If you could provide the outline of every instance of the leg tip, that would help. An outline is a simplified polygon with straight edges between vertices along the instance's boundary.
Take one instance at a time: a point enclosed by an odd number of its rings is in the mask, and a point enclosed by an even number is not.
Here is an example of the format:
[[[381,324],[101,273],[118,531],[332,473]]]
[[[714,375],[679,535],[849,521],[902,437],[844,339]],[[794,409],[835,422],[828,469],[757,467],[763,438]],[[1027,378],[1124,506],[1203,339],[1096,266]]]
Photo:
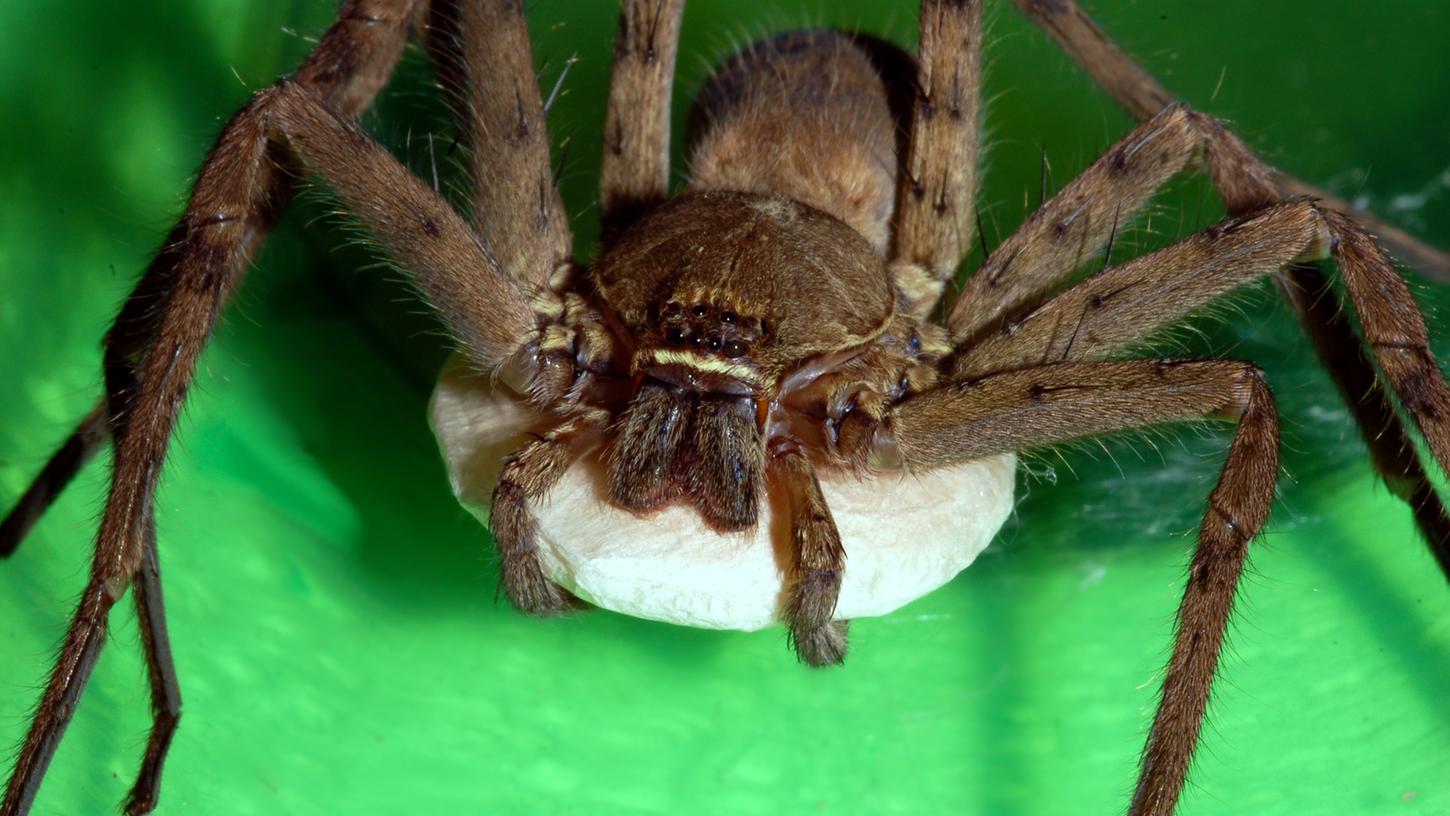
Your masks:
[[[504,558],[501,578],[504,590],[513,606],[520,611],[532,615],[544,617],[561,615],[583,607],[583,603],[574,596],[547,578],[543,573],[537,557],[531,553],[527,555],[508,556]]]
[[[823,668],[843,664],[848,648],[848,621],[832,621],[822,626],[807,630],[802,630],[792,627],[790,634],[791,643],[800,661],[814,668]]]
[[[153,812],[157,803],[155,795],[133,792],[126,801],[123,807],[123,813],[127,816],[144,816]]]

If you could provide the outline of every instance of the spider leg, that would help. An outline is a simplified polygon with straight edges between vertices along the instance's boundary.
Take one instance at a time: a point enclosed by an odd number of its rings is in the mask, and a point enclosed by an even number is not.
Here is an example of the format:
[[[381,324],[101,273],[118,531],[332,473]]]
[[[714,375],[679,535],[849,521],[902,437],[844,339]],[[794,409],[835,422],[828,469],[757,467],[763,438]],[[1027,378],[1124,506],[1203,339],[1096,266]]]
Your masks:
[[[126,434],[131,396],[135,395],[138,373],[136,367],[154,332],[164,293],[159,277],[148,273],[124,305],[104,344],[107,394],[47,466],[11,516],[23,520],[23,527],[14,528],[17,536],[22,536],[81,466],[105,442]],[[156,805],[165,758],[180,715],[181,700],[167,632],[157,556],[154,507],[148,506],[141,521],[142,562],[138,571],[135,602],[151,691],[152,727],[141,767],[124,806],[128,814],[148,813]],[[49,483],[49,496],[41,505],[30,505],[31,497],[37,495],[37,486]],[[165,267],[171,257],[169,240],[151,271]],[[88,673],[96,655],[90,654],[80,665]],[[74,690],[76,701],[83,690],[84,677]],[[23,514],[28,508],[35,511],[27,520]],[[184,234],[179,227],[172,236]]]
[[[9,557],[63,490],[106,441],[114,437],[114,425],[124,421],[127,403],[134,392],[137,362],[154,337],[157,318],[164,304],[168,285],[164,271],[175,259],[169,249],[179,245],[186,235],[179,226],[170,235],[158,257],[126,301],[104,342],[104,367],[107,395],[80,422],[74,432],[56,451],[0,525],[0,557]],[[290,194],[282,177],[278,175],[276,196],[283,199]],[[243,248],[250,253],[255,247],[255,241]],[[265,232],[264,225],[256,234]]]
[[[158,803],[161,774],[169,747],[180,718],[182,701],[166,625],[156,541],[155,521],[153,512],[144,523],[142,561],[136,573],[134,595],[150,687],[153,722],[140,770],[124,807],[126,814],[149,814]]]
[[[1013,0],[1024,15],[1045,32],[1090,74],[1099,85],[1136,119],[1147,119],[1174,101],[1174,97],[1128,55],[1072,0]],[[1281,197],[1307,196],[1322,201],[1328,208],[1346,213],[1389,247],[1397,257],[1441,280],[1450,279],[1450,254],[1423,243],[1402,230],[1368,212],[1303,181],[1277,171],[1270,171],[1272,182]]]
[[[593,409],[575,415],[509,457],[501,470],[491,505],[490,524],[502,559],[501,574],[502,587],[515,607],[530,614],[547,615],[563,613],[578,602],[545,576],[537,551],[537,523],[528,501],[544,497],[578,456],[579,449],[593,438],[610,420],[609,412]]]
[[[267,116],[277,134],[353,211],[409,273],[476,366],[492,369],[520,367],[537,380],[549,350],[538,345],[564,304],[550,302],[537,291],[534,306],[500,265],[494,255],[434,191],[415,178],[384,149],[355,126],[323,108],[299,86],[282,82],[270,96]],[[503,581],[512,601],[524,611],[539,613],[559,611],[566,599],[541,573],[533,540],[534,528],[526,499],[543,494],[562,473],[572,450],[556,441],[579,434],[608,419],[604,411],[589,411],[555,430],[556,443],[527,449],[504,469],[494,506],[493,527],[503,561]],[[355,173],[357,167],[372,168],[365,176]]]
[[[184,245],[186,234],[185,224],[179,224],[174,228],[146,272],[128,297],[103,341],[103,366],[106,394],[56,452],[0,526],[0,556],[12,553],[54,500],[106,440],[116,438],[118,426],[125,422],[129,402],[135,391],[138,361],[155,337],[159,318],[172,284],[170,270],[177,260],[176,250]],[[254,230],[240,248],[249,258],[280,209],[280,202],[277,210],[257,217]],[[284,200],[290,196],[290,182],[280,173],[272,177],[274,200]]]
[[[572,237],[551,170],[549,136],[532,57],[523,5],[515,0],[435,0],[430,9],[427,43],[438,77],[452,99],[460,138],[465,146],[471,181],[470,223],[485,245],[495,253],[501,265],[527,292],[546,283],[555,270],[570,259]]]
[[[967,281],[946,322],[960,356],[978,371],[995,370],[1000,364],[990,356],[1012,342],[1005,336],[1021,329],[1021,316],[1098,251],[1121,219],[1131,217],[1160,184],[1199,159],[1206,165],[1231,214],[1240,218],[1192,241],[1264,248],[1253,239],[1231,236],[1279,201],[1268,169],[1214,118],[1173,103],[1137,127],[1040,209]],[[1440,467],[1450,466],[1450,392],[1429,351],[1425,323],[1408,288],[1387,257],[1353,221],[1322,205],[1291,202],[1284,207],[1312,210],[1321,229],[1327,229],[1345,288],[1363,327],[1368,350],[1335,305],[1314,302],[1329,286],[1322,270],[1303,261],[1325,257],[1306,240],[1279,255],[1286,272],[1274,275],[1355,417],[1374,464],[1390,488],[1408,503],[1433,555],[1450,578],[1450,519],[1374,372],[1374,362],[1424,434]],[[1186,292],[1168,278],[1184,273],[1162,265],[1162,257],[1144,263],[1161,265],[1155,273],[1136,262],[1118,268],[1159,275],[1160,292]],[[1068,329],[1077,328],[1077,314],[1066,304],[1041,311],[1040,317],[1069,320]],[[1227,283],[1229,278],[1201,269],[1192,275],[1195,281]],[[1120,295],[1113,288],[1091,283],[1082,293]],[[1192,261],[1205,246],[1178,248],[1183,260]],[[1179,315],[1187,311],[1159,299],[1163,314]],[[1110,271],[1109,280],[1122,281],[1133,273]],[[1249,275],[1251,267],[1240,265],[1232,275]],[[1064,341],[1073,346],[1084,336],[1077,332]],[[1132,333],[1134,327],[1123,325],[1110,331]],[[1091,310],[1102,308],[1089,302],[1077,306]],[[1202,289],[1197,304],[1213,295]]]
[[[1283,294],[1300,316],[1302,325],[1354,417],[1370,453],[1372,463],[1392,493],[1408,504],[1422,535],[1443,573],[1450,577],[1450,515],[1437,492],[1401,420],[1379,380],[1366,351],[1330,289],[1325,274],[1317,265],[1295,264],[1281,271],[1276,279]]]
[[[56,451],[5,518],[0,523],[0,559],[12,555],[40,518],[81,469],[94,455],[109,437],[106,406],[103,401],[84,417],[73,433]]]
[[[1437,494],[1405,428],[1374,371],[1374,365],[1336,299],[1324,295],[1332,290],[1326,273],[1316,265],[1295,264],[1275,275],[1275,282],[1290,305],[1357,422],[1374,465],[1392,491],[1409,504],[1420,529],[1443,572],[1450,577],[1450,514]],[[1174,100],[1169,92],[1108,37],[1073,0],[1014,0],[1023,13],[1057,42],[1071,56],[1133,117],[1146,120]],[[1296,178],[1267,168],[1244,146],[1224,130],[1225,141],[1242,161],[1215,170],[1216,178],[1235,172],[1257,190],[1258,201],[1227,202],[1230,206],[1264,204],[1282,196],[1308,196],[1364,225],[1400,258],[1426,274],[1442,280],[1450,278],[1450,254],[1429,246],[1372,214]],[[1279,196],[1265,195],[1264,186],[1271,185]],[[1443,469],[1447,460],[1438,451],[1436,457]]]
[[[127,342],[116,342],[114,358],[108,351],[107,386],[135,386],[107,397],[115,446],[114,473],[97,540],[92,572],[31,728],[20,751],[0,812],[9,816],[27,811],[104,641],[107,616],[144,561],[155,486],[174,425],[203,346],[261,231],[274,215],[270,197],[278,188],[276,163],[306,162],[315,168],[359,218],[406,267],[477,365],[495,367],[526,351],[538,320],[525,297],[463,221],[430,189],[407,173],[385,150],[319,100],[331,98],[346,111],[356,110],[381,84],[401,50],[415,6],[396,3],[350,4],[297,76],[256,95],[227,125],[198,177],[188,209],[117,323],[120,336],[152,335],[132,365]],[[164,291],[154,317],[127,324],[134,305]],[[147,606],[160,600],[151,592]]]
[[[1171,814],[1182,788],[1198,737],[1248,543],[1258,532],[1272,504],[1278,467],[1278,423],[1272,397],[1258,370],[1249,364],[1229,361],[1136,360],[1123,362],[1054,364],[989,375],[980,379],[957,382],[900,403],[883,424],[855,418],[843,428],[843,439],[863,453],[872,448],[893,447],[907,467],[925,468],[1155,424],[1207,417],[1231,417],[1239,423],[1219,480],[1211,494],[1178,613],[1174,647],[1164,679],[1161,699],[1143,756],[1140,775],[1130,814]]]
[[[1227,221],[1172,245],[1108,269],[1081,282],[961,350],[953,364],[951,380],[968,380],[992,373],[1054,363],[1101,360],[1140,341],[1235,288],[1270,273],[1288,261],[1326,257],[1333,239],[1327,219],[1311,201],[1297,201],[1262,209],[1246,217]]]
[[[1015,233],[1005,240],[966,282],[948,314],[946,325],[955,345],[968,346],[980,333],[993,328],[1016,309],[1028,305],[1074,273],[1099,251],[1123,219],[1128,219],[1167,181],[1185,168],[1199,153],[1199,141],[1190,122],[1192,113],[1182,106],[1170,106],[1128,133],[1047,202],[1040,206]]]
[[[947,282],[953,279],[973,240],[978,174],[980,98],[981,0],[923,0],[920,12],[920,55],[909,141],[898,189],[891,251],[893,279],[909,314],[921,321],[935,309]]]
[[[671,92],[685,0],[622,0],[620,21],[615,46],[604,135],[605,147],[601,172],[600,199],[605,236],[617,233],[635,220],[645,210],[668,195]]]
[[[169,746],[181,713],[181,699],[167,632],[155,536],[154,512],[145,521],[142,564],[137,573],[135,593],[138,621],[151,689],[152,729],[139,773],[124,808],[127,814],[150,813],[158,800],[161,773]],[[10,555],[33,524],[80,468],[110,436],[104,402],[91,412],[73,435],[51,460],[0,528],[0,550],[0,556]]]
[[[161,774],[181,713],[181,698],[166,622],[156,538],[155,506],[149,503],[140,522],[141,560],[135,574],[134,600],[151,694],[152,725],[139,771],[123,808],[128,815],[151,813],[159,799]],[[127,435],[132,414],[130,401],[137,391],[140,362],[151,339],[146,333],[156,330],[154,319],[161,307],[145,281],[127,301],[105,341],[107,399],[102,405],[109,417],[108,429],[113,440]]]
[[[286,80],[257,96],[245,117],[253,125],[267,128],[256,136],[271,135],[320,176],[324,183],[411,277],[419,290],[475,365],[488,369],[496,369],[530,353],[542,316],[535,313],[526,294],[503,269],[495,255],[433,189],[415,177],[384,148],[353,123],[332,113],[301,85]]]
[[[788,496],[791,519],[791,538],[795,560],[790,569],[783,606],[784,617],[789,627],[791,644],[802,661],[813,666],[837,665],[843,662],[847,648],[847,621],[832,621],[840,591],[846,556],[836,525],[823,495],[814,469],[803,452],[793,443],[774,448],[772,459]]]

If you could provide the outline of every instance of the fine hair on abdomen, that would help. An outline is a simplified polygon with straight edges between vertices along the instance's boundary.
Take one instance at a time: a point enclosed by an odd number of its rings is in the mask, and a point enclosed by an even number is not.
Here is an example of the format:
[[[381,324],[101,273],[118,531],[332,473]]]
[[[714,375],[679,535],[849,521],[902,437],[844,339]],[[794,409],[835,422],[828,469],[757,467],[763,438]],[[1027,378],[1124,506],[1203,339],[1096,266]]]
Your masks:
[[[784,33],[754,43],[735,53],[717,68],[698,93],[692,113],[690,188],[786,196],[832,215],[857,229],[882,256],[888,244],[890,216],[895,202],[902,125],[899,82],[914,70],[914,61],[902,51],[879,41],[829,30],[804,30]]]

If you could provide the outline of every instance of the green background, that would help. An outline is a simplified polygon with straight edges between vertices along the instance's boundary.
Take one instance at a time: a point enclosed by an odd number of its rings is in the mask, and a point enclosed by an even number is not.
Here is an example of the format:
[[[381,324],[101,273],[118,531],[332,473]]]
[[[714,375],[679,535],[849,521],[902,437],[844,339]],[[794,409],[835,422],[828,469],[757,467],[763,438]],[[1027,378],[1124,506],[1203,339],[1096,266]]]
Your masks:
[[[272,239],[205,357],[158,499],[163,572],[185,709],[164,784],[161,813],[862,813],[1103,814],[1123,808],[1151,707],[1193,531],[1229,435],[1225,429],[1037,462],[1015,517],[978,564],[941,590],[886,618],[858,621],[846,667],[814,672],[794,663],[780,629],[751,635],[690,630],[598,612],[547,622],[520,617],[495,597],[496,563],[487,537],[451,499],[423,414],[429,383],[446,349],[431,321],[324,218],[316,200],[304,203]],[[1282,404],[1286,471],[1269,531],[1257,545],[1183,813],[1450,813],[1450,596],[1399,505],[1372,476],[1356,433],[1285,313],[1262,287],[1193,348],[1261,362]],[[99,393],[98,338],[183,202],[182,192],[219,125],[251,92],[294,65],[333,12],[328,1],[170,0],[166,3],[0,0],[0,503],[9,504]],[[1113,2],[1090,3],[1097,16],[1181,96],[1233,121],[1273,163],[1363,202],[1439,246],[1450,246],[1449,8],[1435,2]],[[1058,186],[1128,127],[1125,117],[1011,10],[997,8],[989,38],[990,158],[984,193],[989,239],[1010,231],[1035,199],[1044,145]],[[17,745],[84,576],[107,469],[91,465],[0,575],[0,746]],[[127,604],[42,791],[35,813],[110,813],[130,785],[147,729],[147,693],[132,612]],[[546,85],[571,53],[580,57],[553,116],[556,136],[572,138],[564,192],[586,254],[595,231],[594,189],[613,4],[538,0],[530,5]],[[763,31],[807,22],[858,25],[909,43],[916,16],[910,2],[695,3],[687,11],[677,115],[711,57]],[[423,168],[420,135],[448,131],[416,48],[368,126]],[[1118,257],[1208,224],[1219,215],[1203,184],[1185,183],[1155,208],[1150,227],[1123,236]],[[1443,359],[1450,351],[1446,293],[1416,278]]]

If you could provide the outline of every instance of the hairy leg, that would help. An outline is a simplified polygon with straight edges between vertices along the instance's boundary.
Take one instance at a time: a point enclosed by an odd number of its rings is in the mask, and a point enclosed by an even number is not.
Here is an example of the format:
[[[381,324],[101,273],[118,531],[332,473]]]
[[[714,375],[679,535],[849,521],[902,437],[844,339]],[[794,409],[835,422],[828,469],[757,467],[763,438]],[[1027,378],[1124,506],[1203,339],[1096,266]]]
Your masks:
[[[792,443],[771,451],[776,474],[788,494],[791,519],[791,540],[795,559],[786,588],[783,615],[789,628],[791,644],[802,661],[813,666],[835,665],[843,662],[847,647],[847,621],[832,621],[840,591],[846,556],[839,534],[813,468],[804,453]]]
[[[1052,198],[1039,207],[1015,233],[1005,240],[966,282],[948,314],[946,326],[957,346],[969,346],[981,335],[994,329],[1016,312],[1042,298],[1084,266],[1101,249],[1121,223],[1125,223],[1162,186],[1200,155],[1199,143],[1189,119],[1194,115],[1181,105],[1165,109],[1124,136]]]
[[[623,0],[614,54],[605,126],[600,198],[605,236],[617,233],[634,221],[644,210],[667,197],[669,184],[670,100],[685,0]]]
[[[1450,578],[1450,513],[1436,492],[1405,427],[1377,377],[1370,358],[1332,292],[1328,276],[1319,266],[1302,264],[1286,267],[1275,279],[1356,420],[1375,468],[1394,494],[1405,500],[1442,571]],[[1108,37],[1073,0],[1014,0],[1023,13],[1052,37],[1069,54],[1134,118],[1148,119],[1174,100],[1171,94]],[[1341,199],[1262,164],[1239,142],[1236,151],[1245,159],[1218,170],[1215,176],[1236,171],[1246,194],[1241,201],[1227,201],[1231,214],[1291,196],[1308,196],[1364,225],[1401,259],[1435,279],[1450,280],[1450,254],[1420,242],[1402,230]],[[1443,469],[1447,460],[1436,454]]]
[[[1391,492],[1409,505],[1417,526],[1442,573],[1450,578],[1450,514],[1441,500],[1414,445],[1379,380],[1363,344],[1351,328],[1339,300],[1330,287],[1322,270],[1316,265],[1293,264],[1277,276],[1278,287],[1301,318],[1301,322],[1358,425],[1375,468]]]
[[[1299,201],[1263,209],[1248,217],[1227,221],[1170,246],[1103,271],[1072,287],[964,349],[955,359],[951,380],[969,380],[992,373],[1054,363],[1102,360],[1144,339],[1235,288],[1273,272],[1288,261],[1325,258],[1334,239],[1326,219],[1312,202]]]
[[[92,574],[8,789],[3,814],[22,813],[29,805],[104,639],[106,616],[142,563],[155,486],[174,425],[201,350],[248,256],[253,224],[269,212],[275,150],[284,162],[304,161],[318,171],[351,210],[410,273],[477,365],[494,368],[530,348],[537,318],[527,300],[484,245],[432,190],[407,173],[383,148],[327,107],[302,79],[305,72],[257,95],[227,126],[199,176],[188,209],[138,293],[146,293],[153,275],[170,282],[154,323],[154,337],[134,367],[134,390],[110,399],[116,448],[115,471],[101,524]],[[367,66],[397,59],[414,7],[396,2],[343,20],[318,47],[323,54],[342,40],[353,44],[352,64]]]
[[[301,85],[285,80],[258,95],[240,118],[267,128],[256,136],[275,140],[313,170],[346,207],[350,217],[362,224],[408,276],[473,364],[487,371],[533,353],[540,316],[534,311],[528,294],[518,286],[493,253],[433,189],[415,177],[385,149],[357,126],[331,112]]]
[[[438,77],[452,99],[460,139],[465,145],[471,181],[470,222],[484,244],[492,249],[500,264],[527,292],[544,284],[571,255],[572,238],[553,176],[548,129],[534,66],[523,3],[513,0],[432,0],[426,42]]]
[[[1219,481],[1211,494],[1178,613],[1174,647],[1165,675],[1160,704],[1148,739],[1130,814],[1171,814],[1184,783],[1200,731],[1247,546],[1264,522],[1273,498],[1278,467],[1278,427],[1272,398],[1258,371],[1248,364],[1228,361],[1134,361],[1107,363],[1068,363],[1021,369],[948,385],[901,403],[884,424],[854,419],[843,431],[862,462],[873,447],[895,446],[907,467],[925,468],[1155,424],[1207,417],[1231,417],[1239,423]]]
[[[94,568],[7,786],[0,814],[17,816],[28,811],[105,638],[107,612],[124,591],[145,550],[146,531],[154,529],[150,499],[161,455],[138,450],[138,439],[149,434],[117,434],[112,491],[98,540]],[[203,209],[180,222],[130,298],[106,342],[107,415],[113,433],[119,429],[118,420],[142,402],[142,395],[125,385],[137,382],[142,353],[162,327],[162,305],[180,277],[187,255],[205,268],[225,259],[235,272],[247,264],[291,190],[291,179],[269,168],[254,178],[251,198],[260,201],[241,220],[216,209]],[[332,26],[297,73],[296,81],[310,88],[342,114],[356,117],[371,101],[391,73],[400,53],[417,3],[353,1],[345,5]],[[156,752],[152,780],[138,779],[136,791],[155,790],[166,742],[153,736]],[[143,627],[153,632],[165,631],[159,619],[146,610],[159,610],[159,593],[152,593],[143,613]],[[151,398],[178,398],[169,382],[166,395],[153,385]],[[226,253],[207,252],[211,238],[225,242]],[[164,732],[164,724],[158,720],[152,735]],[[152,652],[148,664],[164,666]],[[213,154],[227,147],[224,135]]]
[[[12,555],[40,518],[80,470],[94,455],[109,437],[106,405],[102,401],[81,421],[77,428],[57,450],[5,518],[0,523],[0,559]]]
[[[1036,213],[968,280],[946,323],[964,359],[973,358],[972,371],[991,370],[990,351],[1010,344],[1025,312],[1048,298],[1052,290],[1097,253],[1123,219],[1131,218],[1158,186],[1184,168],[1202,162],[1239,226],[1280,200],[1270,181],[1271,172],[1235,137],[1211,117],[1175,104],[1163,109],[1129,133]],[[1428,332],[1408,287],[1381,249],[1351,220],[1317,203],[1312,208],[1336,240],[1334,256],[1369,345],[1366,349],[1341,311],[1312,302],[1330,288],[1321,269],[1298,261],[1323,254],[1305,253],[1309,243],[1282,256],[1285,271],[1275,277],[1353,412],[1375,466],[1392,490],[1409,504],[1430,550],[1450,578],[1450,517],[1413,452],[1413,444],[1377,380],[1371,358],[1427,438],[1441,468],[1450,464],[1450,391],[1428,349]],[[1158,263],[1143,274],[1202,276],[1173,269],[1156,261],[1132,262],[1108,273],[1114,281],[1143,263]],[[1031,312],[1040,331],[1045,317],[1077,320],[1064,306]],[[1211,242],[1243,243],[1221,229]],[[1182,286],[1163,280],[1163,291]],[[1082,308],[1097,310],[1090,300]]]
[[[162,312],[187,251],[195,252],[194,235],[230,222],[213,212],[213,220],[199,224],[179,223],[125,305],[106,341],[105,364],[108,395],[55,455],[6,520],[0,540],[9,553],[104,439],[120,430],[134,400],[141,361],[161,326]],[[104,639],[107,612],[124,590],[130,559],[121,565],[100,563],[105,550],[139,529],[141,560],[154,564],[154,518],[147,486],[131,531],[112,529],[98,546],[97,567],[69,629],[58,663],[14,767],[0,812],[7,816],[27,812]],[[392,72],[420,3],[353,0],[342,7],[338,18],[294,77],[342,115],[354,117],[367,107]],[[158,573],[144,567],[137,601],[156,714],[143,768],[127,803],[128,812],[145,812],[154,802],[179,700],[167,642]],[[232,232],[227,261],[238,271],[246,265],[292,194],[292,177],[269,167],[255,178],[257,207],[227,229]],[[119,460],[112,483],[123,478]],[[154,473],[159,458],[147,468]]]
[[[1073,0],[1013,0],[1025,16],[1041,28],[1087,71],[1099,85],[1136,119],[1145,120],[1175,101],[1174,97],[1115,43]],[[1395,256],[1440,280],[1450,280],[1450,254],[1420,242],[1402,230],[1353,205],[1318,188],[1281,172],[1268,170],[1279,198],[1305,196],[1320,200],[1330,209],[1346,213],[1387,245]]]
[[[981,0],[923,0],[920,12],[920,54],[910,137],[898,190],[891,252],[893,276],[899,293],[907,300],[909,313],[920,321],[935,309],[946,285],[954,277],[973,240],[979,157],[981,16]]]
[[[124,808],[128,815],[149,813],[155,808],[159,798],[160,780],[166,756],[181,714],[181,696],[166,625],[153,513],[144,524],[142,560],[135,579],[134,596],[151,694],[150,700],[153,722],[140,769]]]
[[[295,74],[294,80],[316,94],[325,105],[350,119],[362,114],[391,75],[406,38],[428,6],[423,0],[350,0],[340,9],[337,22],[330,28]],[[133,382],[135,366],[155,335],[161,310],[172,285],[172,270],[189,235],[183,222],[171,231],[157,256],[122,309],[106,340],[107,393],[119,396],[130,390],[111,386],[117,381]],[[108,415],[104,402],[83,420],[70,438],[61,446],[0,527],[0,556],[9,554],[110,432],[103,426]],[[268,170],[259,181],[266,189],[256,197],[267,204],[250,214],[246,233],[234,243],[238,266],[245,268],[293,194],[294,180],[288,173]]]
[[[577,603],[573,598],[544,575],[537,548],[537,523],[529,506],[529,500],[543,498],[577,458],[582,447],[592,441],[611,418],[607,411],[591,410],[572,417],[529,444],[508,459],[501,471],[491,504],[490,523],[502,561],[501,583],[512,604],[519,610],[535,615],[549,615],[565,612]]]

